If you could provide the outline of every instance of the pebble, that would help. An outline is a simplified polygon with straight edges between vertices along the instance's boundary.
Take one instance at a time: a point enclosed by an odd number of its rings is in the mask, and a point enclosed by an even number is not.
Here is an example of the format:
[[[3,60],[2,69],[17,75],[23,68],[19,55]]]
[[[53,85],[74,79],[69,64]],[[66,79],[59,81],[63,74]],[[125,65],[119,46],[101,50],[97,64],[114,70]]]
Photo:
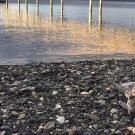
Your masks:
[[[59,93],[56,91],[52,91],[52,95],[57,95]]]
[[[56,103],[55,109],[61,109],[62,107],[59,102],[57,105]]]
[[[83,95],[89,95],[89,93],[85,91],[84,91],[79,94]]]
[[[65,123],[65,117],[63,116],[58,116],[56,120],[60,125],[61,123],[61,125]]]
[[[8,126],[4,125],[0,127],[0,130],[5,131],[10,131],[12,129]]]
[[[119,110],[118,112],[118,109],[114,108],[112,108],[110,112],[111,112],[112,116],[114,114],[118,114]]]

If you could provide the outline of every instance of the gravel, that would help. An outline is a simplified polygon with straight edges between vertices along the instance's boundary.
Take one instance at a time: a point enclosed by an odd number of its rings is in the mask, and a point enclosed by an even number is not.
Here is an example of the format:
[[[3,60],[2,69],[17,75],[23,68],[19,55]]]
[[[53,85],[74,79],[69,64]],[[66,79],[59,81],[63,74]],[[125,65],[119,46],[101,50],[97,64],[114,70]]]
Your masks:
[[[121,135],[128,135],[132,134],[135,126],[135,115],[133,114],[129,116],[127,110],[120,105],[118,101],[126,102],[126,97],[117,90],[112,84],[112,82],[119,83],[131,82],[135,82],[135,60],[133,59],[131,60],[106,60],[84,61],[65,63],[66,62],[56,63],[38,63],[40,64],[33,63],[25,65],[7,65],[0,66],[0,112],[0,135],[112,135],[116,134]]]

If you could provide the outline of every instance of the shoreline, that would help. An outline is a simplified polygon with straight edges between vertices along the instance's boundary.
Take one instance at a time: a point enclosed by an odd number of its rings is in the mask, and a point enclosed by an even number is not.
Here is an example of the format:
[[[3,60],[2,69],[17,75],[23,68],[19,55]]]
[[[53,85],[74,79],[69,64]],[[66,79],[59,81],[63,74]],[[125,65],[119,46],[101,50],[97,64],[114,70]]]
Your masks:
[[[135,122],[134,115],[129,116],[126,110],[119,105],[119,101],[127,102],[125,96],[118,91],[113,87],[112,82],[121,83],[135,81],[135,59],[127,60],[99,60],[87,61],[51,63],[42,63],[38,64],[34,63],[23,65],[0,65],[0,76],[1,80],[0,85],[0,103],[1,107],[0,112],[0,134],[13,135],[11,134],[22,135],[77,135],[94,135],[98,134],[111,135],[115,134],[122,135],[132,134],[133,133],[126,128],[131,127],[135,127]]]

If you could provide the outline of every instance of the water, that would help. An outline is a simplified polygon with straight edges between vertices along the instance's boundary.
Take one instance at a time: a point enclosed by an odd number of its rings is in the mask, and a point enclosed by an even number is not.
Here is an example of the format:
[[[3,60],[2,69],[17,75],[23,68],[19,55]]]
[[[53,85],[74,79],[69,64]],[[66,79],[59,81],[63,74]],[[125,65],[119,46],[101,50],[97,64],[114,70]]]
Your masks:
[[[61,20],[60,15],[60,1],[55,1],[54,5],[53,20],[49,20],[50,12],[49,1],[40,1],[39,16],[37,16],[36,9],[36,4],[32,1],[29,5],[28,12],[26,12],[25,5],[24,3],[21,3],[21,10],[19,14],[18,9],[18,5],[15,1],[9,2],[9,9],[7,10],[4,5],[0,5],[0,64],[22,64],[30,62],[46,62],[68,60],[82,60],[88,57],[85,56],[96,55],[131,54],[135,55],[134,54],[135,50],[135,8],[135,2],[124,2],[116,1],[104,2],[103,15],[103,24],[102,29],[98,25],[98,2],[94,2],[93,13],[93,26],[88,27],[88,1],[80,1],[78,0],[70,1],[69,0],[64,2],[64,21]]]

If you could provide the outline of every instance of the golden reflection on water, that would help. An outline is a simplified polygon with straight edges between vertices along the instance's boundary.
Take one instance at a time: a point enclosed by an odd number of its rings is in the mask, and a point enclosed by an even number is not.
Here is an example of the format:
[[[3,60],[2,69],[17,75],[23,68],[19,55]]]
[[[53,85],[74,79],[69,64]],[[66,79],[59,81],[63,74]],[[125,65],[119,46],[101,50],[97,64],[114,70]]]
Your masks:
[[[59,44],[59,45],[64,44],[69,44],[70,48],[66,49],[66,46],[63,53],[63,51],[55,52],[55,50],[54,49],[54,54],[65,55],[71,55],[92,54],[108,54],[121,53],[134,54],[135,52],[135,31],[131,31],[125,28],[122,28],[104,27],[101,29],[99,29],[99,26],[95,26],[87,27],[89,26],[85,23],[79,23],[71,21],[65,21],[63,22],[59,20],[54,20],[44,19],[39,15],[38,17],[35,12],[29,15],[27,11],[24,11],[18,12],[18,10],[8,9],[8,10],[3,7],[1,7],[1,18],[5,25],[6,26],[11,27],[9,26],[20,28],[22,29],[14,29],[16,30],[20,30],[20,34],[23,27],[23,29],[25,29],[30,28],[28,29],[35,30],[42,30],[42,40],[44,41],[44,45],[48,44],[51,42]],[[40,35],[36,35],[38,39],[38,37]],[[36,40],[35,38],[32,40]],[[26,36],[28,35],[23,35]]]

